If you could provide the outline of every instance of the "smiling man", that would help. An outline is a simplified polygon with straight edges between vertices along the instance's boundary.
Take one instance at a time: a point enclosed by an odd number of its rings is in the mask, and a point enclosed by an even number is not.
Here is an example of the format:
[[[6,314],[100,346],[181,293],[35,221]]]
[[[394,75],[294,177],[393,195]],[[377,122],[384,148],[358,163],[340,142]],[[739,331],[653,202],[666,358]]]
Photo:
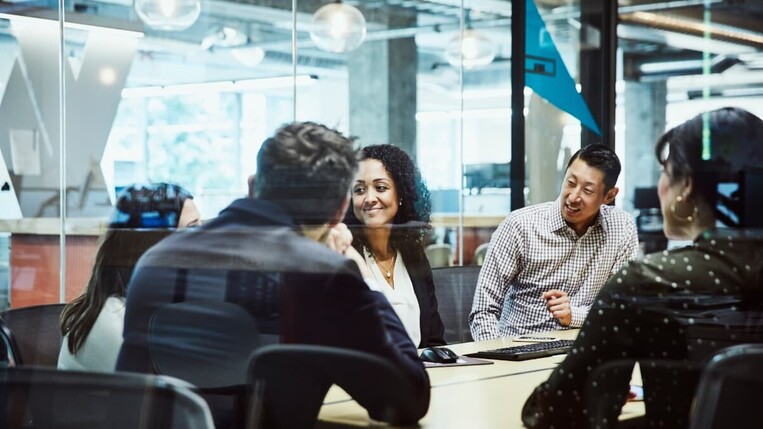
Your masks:
[[[475,340],[480,340],[581,326],[596,295],[614,271],[627,261],[636,257],[638,252],[637,231],[632,217],[620,209],[606,205],[613,201],[619,190],[614,186],[620,173],[621,165],[615,153],[603,145],[590,145],[581,149],[572,156],[567,166],[559,197],[556,201],[538,204],[513,211],[501,224],[492,236],[490,247],[480,273],[469,321],[472,335]]]

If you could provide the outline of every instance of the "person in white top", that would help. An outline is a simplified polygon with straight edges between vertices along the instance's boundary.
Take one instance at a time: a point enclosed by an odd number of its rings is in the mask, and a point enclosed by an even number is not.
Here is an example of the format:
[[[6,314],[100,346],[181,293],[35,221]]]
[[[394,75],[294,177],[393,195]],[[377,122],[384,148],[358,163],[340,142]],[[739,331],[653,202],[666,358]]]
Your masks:
[[[125,189],[118,198],[115,212],[97,253],[91,277],[83,293],[65,306],[61,316],[61,331],[64,336],[57,363],[58,369],[104,372],[113,372],[122,343],[125,309],[125,294],[134,266],[145,251],[177,228],[200,224],[200,215],[189,192],[177,185],[158,183],[145,185],[134,185]]]
[[[353,245],[364,258],[376,281],[369,282],[369,286],[382,292],[390,302],[413,342],[420,347],[444,345],[444,326],[439,314],[430,265],[425,255],[425,234],[429,227],[431,208],[430,194],[411,158],[401,149],[392,145],[374,145],[362,148],[359,153],[360,163],[352,188],[352,210],[348,210],[345,221],[354,235]]]

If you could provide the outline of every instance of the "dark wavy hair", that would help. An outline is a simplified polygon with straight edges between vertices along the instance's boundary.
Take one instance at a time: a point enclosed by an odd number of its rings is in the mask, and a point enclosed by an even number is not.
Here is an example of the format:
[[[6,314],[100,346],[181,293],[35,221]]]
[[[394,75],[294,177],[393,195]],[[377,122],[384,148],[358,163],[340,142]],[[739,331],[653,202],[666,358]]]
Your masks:
[[[282,126],[276,131],[275,135],[264,142],[257,156],[257,170],[253,192],[254,196],[276,203],[289,214],[297,225],[320,225],[331,219],[343,205],[357,167],[356,152],[353,146],[353,139],[345,137],[337,131],[320,124],[309,122],[296,122]]]
[[[742,192],[737,192],[729,198],[718,193],[718,183],[736,183],[743,187],[744,178],[752,174],[763,175],[763,120],[748,111],[738,108],[726,107],[698,115],[666,132],[656,143],[655,152],[658,162],[664,167],[670,166],[672,184],[691,176],[693,183],[693,192],[715,210],[715,218],[730,227],[749,227],[752,219],[744,219],[747,204],[759,205],[759,198],[753,197],[753,201],[744,201]],[[720,204],[735,215],[740,221],[735,221],[717,208]],[[748,189],[750,193],[761,190]]]
[[[358,155],[359,161],[374,159],[380,161],[392,179],[399,198],[402,204],[394,218],[392,231],[390,239],[393,247],[404,253],[415,251],[424,251],[426,234],[430,228],[431,214],[431,198],[430,193],[418,169],[411,158],[401,148],[389,144],[368,146],[361,148]],[[368,243],[361,221],[355,217],[354,212],[350,207],[345,217],[345,222],[354,234],[353,246],[362,254],[363,247],[368,248]]]
[[[112,296],[125,297],[127,287],[137,261],[148,249],[172,232],[177,226],[185,201],[192,198],[190,193],[178,185],[163,183],[142,185],[134,185],[127,188],[120,194],[115,205],[115,212],[102,239],[96,255],[92,273],[87,286],[80,295],[64,307],[60,320],[61,335],[68,335],[68,350],[75,355],[83,344],[99,315],[107,299]]]

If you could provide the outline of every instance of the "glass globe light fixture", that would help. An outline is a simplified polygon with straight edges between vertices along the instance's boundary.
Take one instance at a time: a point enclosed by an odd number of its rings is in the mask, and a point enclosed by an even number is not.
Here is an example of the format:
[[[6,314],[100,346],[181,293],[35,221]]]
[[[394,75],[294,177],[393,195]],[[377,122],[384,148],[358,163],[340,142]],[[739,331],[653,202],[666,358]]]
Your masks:
[[[365,17],[357,8],[351,5],[340,3],[332,3],[322,7],[314,13],[310,33],[311,39],[318,48],[326,51],[338,53],[349,52],[359,47],[366,37],[367,29]]]
[[[447,44],[444,54],[444,56],[448,63],[454,67],[460,67],[463,56],[463,66],[467,69],[471,69],[485,66],[489,64],[494,60],[496,53],[496,48],[494,43],[489,39],[474,29],[466,29],[463,34],[463,40],[460,34],[453,37]]]
[[[192,26],[197,20],[201,11],[201,4],[200,0],[135,0],[134,7],[136,12],[145,25],[156,30],[169,31],[182,31]]]

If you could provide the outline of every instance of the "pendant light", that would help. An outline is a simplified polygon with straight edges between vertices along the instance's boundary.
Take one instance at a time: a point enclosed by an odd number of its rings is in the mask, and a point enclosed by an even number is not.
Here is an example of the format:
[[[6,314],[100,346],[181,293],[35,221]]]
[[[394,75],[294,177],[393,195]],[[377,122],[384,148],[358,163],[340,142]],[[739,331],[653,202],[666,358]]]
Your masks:
[[[201,10],[201,4],[200,0],[135,0],[134,7],[137,14],[146,26],[156,30],[167,31],[182,31],[192,26],[198,20]]]
[[[472,28],[470,13],[467,9],[465,16],[465,29],[463,34],[458,34],[451,38],[447,44],[445,49],[444,56],[447,62],[454,67],[459,67],[463,63],[464,68],[468,69],[472,69],[485,66],[489,64],[494,60],[496,53],[496,48],[494,43],[488,38],[476,30]]]
[[[362,13],[354,6],[339,2],[326,5],[318,9],[313,16],[310,32],[311,39],[318,48],[325,51],[339,53],[349,52],[359,47],[365,39],[367,30],[366,21]]]

